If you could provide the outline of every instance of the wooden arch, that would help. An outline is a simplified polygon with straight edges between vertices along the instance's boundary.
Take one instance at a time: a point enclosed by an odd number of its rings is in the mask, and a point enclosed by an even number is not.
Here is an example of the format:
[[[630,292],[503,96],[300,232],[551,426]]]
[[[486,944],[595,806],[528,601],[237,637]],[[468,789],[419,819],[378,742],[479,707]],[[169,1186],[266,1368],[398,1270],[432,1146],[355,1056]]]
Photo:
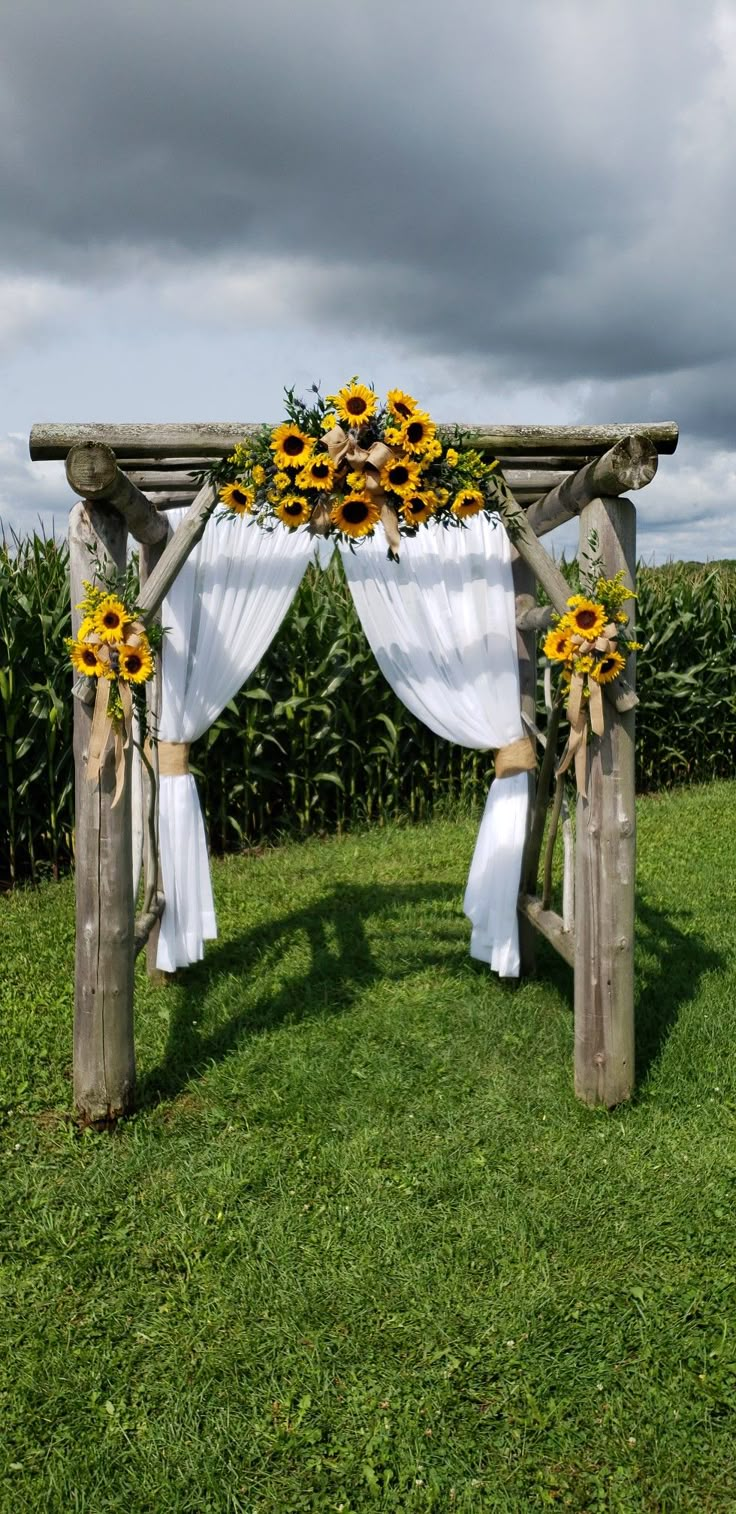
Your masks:
[[[535,930],[542,934],[574,969],[575,1092],[585,1103],[613,1106],[631,1096],[634,1078],[634,889],[635,883],[634,658],[622,678],[607,688],[605,734],[594,743],[589,759],[588,794],[577,800],[573,915],[569,900],[562,916],[550,909],[547,888],[539,894],[537,878],[554,761],[554,724],[545,739],[537,729],[537,633],[549,624],[552,611],[536,607],[538,580],[555,610],[564,611],[569,587],[539,538],[575,516],[579,517],[581,560],[594,531],[606,575],[623,570],[634,588],[636,551],[635,508],[624,495],[652,481],[660,453],[675,452],[679,427],[666,423],[574,426],[468,426],[468,444],[499,458],[510,493],[502,513],[513,541],[522,719],[544,749],[527,835],[519,905],[523,974],[533,969]],[[141,545],[141,611],[150,622],[203,530],[216,501],[209,484],[198,490],[194,478],[256,427],[244,423],[34,425],[29,441],[33,460],[65,459],[68,482],[79,499],[70,515],[71,605],[81,598],[82,579],[90,577],[90,547],[103,566],[125,566],[128,532]],[[151,844],[144,858],[144,908],[136,920],[130,869],[120,861],[132,855],[131,784],[126,782],[123,801],[113,808],[114,774],[110,752],[95,789],[84,780],[92,714],[86,679],[75,684],[76,868],[77,922],[74,1046],[74,1097],[81,1119],[102,1128],[134,1105],[133,969],[136,954],[148,943],[149,971],[155,967],[155,942],[165,900]],[[165,512],[176,504],[190,507],[180,526],[172,534]],[[146,799],[155,825],[156,781]]]

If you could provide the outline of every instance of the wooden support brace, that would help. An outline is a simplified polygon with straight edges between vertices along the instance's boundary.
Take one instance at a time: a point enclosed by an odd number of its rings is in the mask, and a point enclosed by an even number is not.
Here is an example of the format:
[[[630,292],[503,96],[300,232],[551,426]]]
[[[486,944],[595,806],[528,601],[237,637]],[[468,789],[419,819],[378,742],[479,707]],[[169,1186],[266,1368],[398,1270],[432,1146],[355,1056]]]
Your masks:
[[[207,481],[198,493],[185,516],[170,538],[160,558],[151,571],[141,591],[139,607],[144,622],[149,623],[154,619],[180,569],[203,534],[207,522],[217,503],[217,496],[212,485]]]
[[[606,453],[570,475],[528,508],[527,519],[537,537],[550,531],[577,515],[583,507],[593,499],[603,496],[614,497],[646,486],[654,478],[659,460],[656,447],[648,436],[632,435],[622,438]]]
[[[528,922],[541,933],[570,966],[574,966],[575,958],[575,941],[573,933],[567,930],[562,918],[555,911],[545,909],[540,898],[521,895],[518,902],[519,916]]]
[[[634,980],[635,788],[634,710],[620,711],[605,705],[605,734],[591,742],[588,764],[587,798],[577,797],[575,899],[575,1090],[586,1103],[613,1106],[630,1097],[634,1080]],[[634,588],[635,562],[635,509],[628,500],[606,498],[591,502],[582,512],[580,527],[581,566],[583,570],[591,531],[595,531],[604,573],[610,577],[623,568],[628,584]]]
[[[139,543],[155,543],[168,535],[168,524],[142,492],[122,473],[112,450],[104,444],[87,441],[77,444],[69,450],[66,460],[66,476],[74,492],[90,502],[112,506],[123,516],[131,533]]]
[[[517,649],[519,664],[520,706],[522,721],[534,721],[536,713],[536,680],[537,672],[536,639],[534,630],[517,630]],[[536,598],[536,584],[533,572],[517,552],[512,551],[512,571],[517,607],[522,613],[533,606]],[[520,914],[519,919],[520,976],[528,976],[533,973],[535,964],[535,946],[534,931],[526,917]],[[535,794],[534,775],[529,772],[529,817],[527,823],[527,847]]]

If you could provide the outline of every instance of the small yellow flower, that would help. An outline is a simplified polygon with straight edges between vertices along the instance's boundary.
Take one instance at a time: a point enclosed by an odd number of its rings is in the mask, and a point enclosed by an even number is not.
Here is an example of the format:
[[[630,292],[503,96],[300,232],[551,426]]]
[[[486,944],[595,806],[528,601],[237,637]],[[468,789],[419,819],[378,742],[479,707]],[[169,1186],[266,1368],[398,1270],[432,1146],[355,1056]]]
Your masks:
[[[442,452],[442,443],[436,435],[430,442],[424,453],[424,457],[430,461],[432,461],[441,456]]]
[[[282,495],[275,509],[275,513],[286,527],[293,529],[308,522],[311,516],[311,509],[305,497],[292,494]]]
[[[344,496],[336,501],[331,510],[332,521],[341,532],[355,539],[371,534],[380,518],[380,511],[368,494]]]
[[[485,503],[485,498],[481,490],[470,488],[464,488],[456,495],[451,507],[452,513],[461,518],[471,517],[483,510]]]
[[[606,615],[604,607],[599,603],[581,596],[574,596],[577,602],[570,606],[570,612],[568,618],[572,629],[588,640],[593,641],[601,634],[606,623]]]
[[[360,428],[375,412],[377,404],[377,394],[366,385],[355,381],[343,387],[335,396],[329,396],[330,401],[335,404],[341,419],[354,428]]]
[[[299,488],[304,489],[310,488],[322,491],[331,489],[334,477],[334,464],[327,451],[312,454],[306,465],[297,476],[297,484]]]
[[[326,432],[332,429],[339,424],[338,416],[333,412],[329,412],[324,415],[320,423],[322,430]]]
[[[387,492],[392,492],[404,498],[408,497],[417,492],[419,485],[420,473],[416,461],[408,458],[396,457],[385,463],[380,473],[380,482],[383,489]]]
[[[75,641],[68,641],[70,656],[73,665],[79,673],[89,677],[97,677],[104,676],[104,670],[94,646],[86,644],[81,638]]]
[[[624,625],[628,623],[629,618],[626,612],[622,611],[618,611],[614,617],[616,622],[620,624]]]
[[[401,443],[401,429],[394,427],[387,427],[384,434],[384,440],[387,445],[392,446],[399,446]]]
[[[258,487],[262,486],[266,480],[266,470],[261,464],[257,464],[253,467],[251,476],[254,484]]]
[[[594,680],[603,685],[609,683],[619,676],[625,666],[625,657],[618,651],[614,650],[602,658],[590,671]]]
[[[450,496],[450,491],[441,487],[440,489],[436,490],[436,495],[438,506],[445,506]]]
[[[459,452],[454,448],[448,448],[448,449],[445,455],[445,461],[450,468],[454,468],[457,464],[459,460]]]
[[[292,466],[302,468],[314,449],[314,440],[293,423],[285,422],[272,431],[270,444],[278,468],[282,469]]]
[[[629,641],[627,645],[628,651],[632,652],[636,652],[644,650],[644,644],[637,641]]]
[[[543,650],[546,657],[553,661],[567,662],[572,653],[572,647],[570,639],[570,629],[565,618],[556,626],[548,632],[543,645]]]
[[[219,491],[222,503],[236,515],[245,515],[252,511],[255,501],[255,494],[253,489],[240,482],[225,484]]]
[[[353,491],[362,491],[365,483],[365,475],[357,470],[348,473],[346,481],[349,487]]]
[[[120,650],[119,655],[118,676],[127,682],[138,683],[146,681],[153,675],[154,667],[153,657],[148,640],[142,637],[141,644],[137,647],[123,646]]]
[[[118,641],[122,636],[124,624],[129,617],[122,601],[116,595],[108,594],[102,599],[94,616],[94,628],[102,642],[111,642]]]
[[[413,414],[417,407],[416,401],[407,393],[399,389],[388,390],[387,401],[388,407],[393,416],[397,416],[401,421],[405,421]]]
[[[583,675],[592,672],[594,665],[594,660],[591,654],[585,653],[574,658],[574,668],[576,673]]]
[[[273,483],[277,491],[282,492],[291,488],[291,481],[288,474],[282,471],[278,471],[274,476]]]

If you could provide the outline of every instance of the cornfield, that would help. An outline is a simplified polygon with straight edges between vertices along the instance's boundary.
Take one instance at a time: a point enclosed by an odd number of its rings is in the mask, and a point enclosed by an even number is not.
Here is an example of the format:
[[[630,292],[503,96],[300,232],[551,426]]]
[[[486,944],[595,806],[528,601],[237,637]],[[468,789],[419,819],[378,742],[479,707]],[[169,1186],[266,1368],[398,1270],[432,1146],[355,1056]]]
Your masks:
[[[214,851],[255,845],[282,835],[330,831],[361,823],[427,819],[433,812],[476,808],[484,801],[491,770],[491,757],[441,742],[408,713],[383,681],[362,632],[337,558],[326,573],[310,567],[287,620],[254,676],[192,752]],[[0,883],[59,875],[72,856],[73,796],[70,679],[64,642],[70,628],[66,547],[39,536],[0,544]],[[681,564],[640,571],[638,621],[648,651],[639,657],[638,782],[641,790],[734,775],[736,768],[736,562],[717,565]]]

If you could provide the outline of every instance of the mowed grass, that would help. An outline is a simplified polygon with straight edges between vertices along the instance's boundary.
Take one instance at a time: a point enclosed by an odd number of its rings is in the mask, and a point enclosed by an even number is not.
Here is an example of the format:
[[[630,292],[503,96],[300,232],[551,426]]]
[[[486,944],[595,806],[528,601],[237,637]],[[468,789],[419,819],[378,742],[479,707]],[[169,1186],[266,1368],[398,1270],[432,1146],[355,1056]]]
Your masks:
[[[215,865],[221,938],[181,983],[154,990],[139,973],[137,1028],[142,1109],[112,1137],[79,1136],[69,1124],[74,900],[70,883],[2,898],[3,1180],[0,1507],[4,1511],[296,1514],[300,1511],[674,1510],[736,1510],[736,785],[722,784],[640,803],[638,980],[639,1088],[635,1102],[611,1114],[585,1110],[573,1098],[571,986],[567,969],[542,947],[537,979],[512,988],[469,960],[460,900],[475,829],[470,820],[310,843]]]

